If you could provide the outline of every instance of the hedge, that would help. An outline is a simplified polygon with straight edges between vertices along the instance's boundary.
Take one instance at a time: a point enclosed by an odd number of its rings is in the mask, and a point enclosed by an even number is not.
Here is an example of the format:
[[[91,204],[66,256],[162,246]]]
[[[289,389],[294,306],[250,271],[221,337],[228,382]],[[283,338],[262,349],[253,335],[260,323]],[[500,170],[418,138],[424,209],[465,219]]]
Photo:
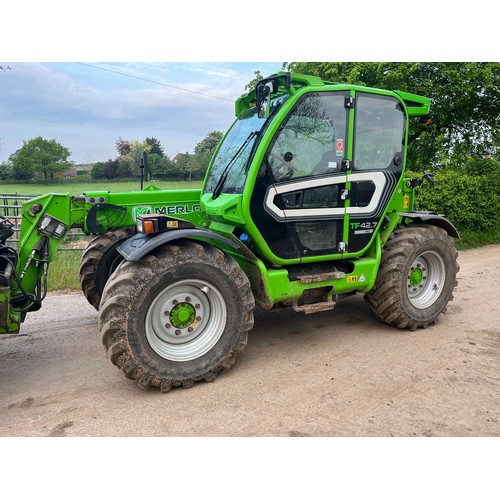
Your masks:
[[[445,216],[459,229],[468,229],[474,231],[483,231],[500,226],[500,176],[497,172],[490,175],[469,175],[463,171],[444,170],[436,172],[434,189],[427,183],[422,184],[415,192],[415,209],[420,210],[426,210],[435,211]]]

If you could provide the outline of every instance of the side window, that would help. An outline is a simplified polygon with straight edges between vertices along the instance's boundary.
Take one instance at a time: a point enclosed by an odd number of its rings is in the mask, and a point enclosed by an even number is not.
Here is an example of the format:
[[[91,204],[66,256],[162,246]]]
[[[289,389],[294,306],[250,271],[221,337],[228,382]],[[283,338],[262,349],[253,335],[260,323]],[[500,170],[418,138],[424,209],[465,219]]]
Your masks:
[[[345,155],[346,119],[347,114],[344,104],[345,95],[341,93],[312,93],[302,97],[285,120],[275,140],[271,145],[267,154],[267,159],[276,181],[280,181],[316,175],[340,172],[341,162]]]
[[[356,100],[355,115],[354,159],[354,170],[377,170],[386,169],[394,164],[401,167],[405,133],[405,115],[400,103],[392,97],[359,93]],[[399,156],[400,160],[395,159]]]

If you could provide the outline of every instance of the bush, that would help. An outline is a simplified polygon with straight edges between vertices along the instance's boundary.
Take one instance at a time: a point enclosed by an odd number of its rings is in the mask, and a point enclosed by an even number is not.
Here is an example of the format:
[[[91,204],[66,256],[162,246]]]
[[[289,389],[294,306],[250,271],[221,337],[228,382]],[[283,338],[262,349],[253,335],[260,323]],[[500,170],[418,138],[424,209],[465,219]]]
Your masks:
[[[6,180],[12,177],[13,173],[13,168],[11,163],[9,162],[1,162],[0,165],[0,180]]]
[[[426,210],[435,211],[445,216],[459,229],[466,229],[474,231],[484,231],[500,226],[500,176],[495,172],[485,175],[469,175],[462,170],[460,171],[447,169],[437,172],[435,178],[435,189],[426,183],[415,190],[415,209],[420,210]]]

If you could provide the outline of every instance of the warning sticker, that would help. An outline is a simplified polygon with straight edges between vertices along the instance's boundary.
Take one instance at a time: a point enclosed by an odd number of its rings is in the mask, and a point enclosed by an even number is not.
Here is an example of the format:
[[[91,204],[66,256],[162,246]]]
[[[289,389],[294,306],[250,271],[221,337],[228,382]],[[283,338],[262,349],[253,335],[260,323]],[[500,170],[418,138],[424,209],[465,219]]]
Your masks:
[[[353,283],[358,281],[358,276],[354,275],[352,276],[348,276],[347,279],[347,283]]]
[[[366,280],[366,276],[365,278],[364,274],[361,274],[359,280],[359,282],[365,282]]]
[[[404,197],[404,202],[403,200],[404,208],[409,208],[410,200],[410,196],[407,194],[405,194]]]
[[[337,140],[336,141],[336,156],[343,156],[344,152],[344,150],[343,139],[339,139]]]

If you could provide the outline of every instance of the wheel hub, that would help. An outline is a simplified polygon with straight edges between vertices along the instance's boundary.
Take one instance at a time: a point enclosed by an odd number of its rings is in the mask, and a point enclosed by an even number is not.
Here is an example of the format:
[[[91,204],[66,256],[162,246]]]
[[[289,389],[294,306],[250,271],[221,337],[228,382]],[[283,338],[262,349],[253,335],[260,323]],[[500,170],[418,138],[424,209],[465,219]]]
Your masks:
[[[420,262],[416,267],[412,267],[410,271],[409,279],[411,287],[417,287],[420,285],[424,278],[424,274],[425,268],[422,268]],[[427,279],[427,276],[425,276],[425,279]]]
[[[172,326],[179,329],[183,329],[188,327],[195,321],[196,317],[196,310],[191,304],[186,302],[176,304],[169,315]]]

